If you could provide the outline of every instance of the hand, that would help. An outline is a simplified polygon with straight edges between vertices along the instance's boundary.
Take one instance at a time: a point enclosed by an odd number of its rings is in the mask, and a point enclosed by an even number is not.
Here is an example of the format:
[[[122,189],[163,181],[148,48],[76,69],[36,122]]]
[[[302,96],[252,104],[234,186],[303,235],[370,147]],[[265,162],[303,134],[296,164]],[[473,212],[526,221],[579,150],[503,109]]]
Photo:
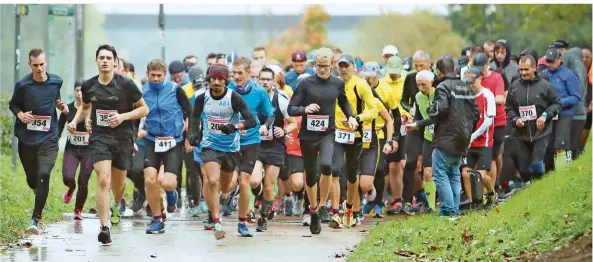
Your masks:
[[[392,152],[393,148],[392,149],[391,145],[387,144],[385,144],[382,151],[385,154],[390,154]]]
[[[543,116],[541,116],[537,119],[536,124],[537,129],[543,129],[545,125],[545,123],[547,119],[547,117]]]
[[[192,152],[194,149],[194,147],[190,145],[189,140],[187,139],[185,139],[185,152],[188,153]]]
[[[24,124],[31,124],[29,123],[33,122],[34,118],[32,114],[32,111],[24,112],[23,113],[22,111],[18,113],[17,116]]]
[[[407,132],[418,130],[418,126],[417,123],[409,123],[411,124],[406,124],[405,127],[406,131],[409,131]]]
[[[226,125],[222,125],[219,130],[225,134],[226,135],[228,135],[237,131],[237,130],[233,124],[228,124]]]
[[[305,113],[308,114],[314,113],[319,111],[320,107],[316,104],[312,104],[308,105],[305,109]]]
[[[187,139],[190,146],[194,146],[194,147],[200,144],[201,140],[201,137],[199,137],[193,133],[189,132],[186,135],[186,139]]]
[[[91,132],[92,130],[92,121],[89,119],[88,119],[85,124],[85,129],[86,127],[87,132]]]
[[[349,117],[348,122],[348,124],[351,130],[353,131],[357,129],[359,125],[357,119],[353,117]]]
[[[268,134],[268,130],[267,126],[263,125],[261,127],[260,125],[259,131],[258,129],[260,135],[263,136],[267,136]]]
[[[285,142],[288,143],[293,143],[294,141],[293,137],[290,135],[286,135],[285,138]]]
[[[116,113],[114,113],[109,116],[108,121],[111,128],[114,128],[120,125],[125,119],[122,114]]]
[[[73,122],[69,122],[71,123],[68,123],[67,127],[68,131],[72,134],[76,131],[77,124]],[[88,132],[88,129],[87,130]]]
[[[61,102],[58,102],[56,105],[56,106],[61,112],[63,114],[67,115],[69,112],[68,106]]]
[[[399,149],[399,145],[398,141],[394,140],[393,139],[392,151],[389,153],[396,153]]]
[[[184,126],[183,130],[185,133],[188,129],[188,121],[187,118],[184,122]]]
[[[274,127],[274,137],[281,138],[285,136],[285,133],[283,129],[279,127]]]
[[[516,124],[517,127],[522,128],[524,127],[524,123],[521,119],[517,119],[515,124]]]
[[[138,131],[137,138],[138,140],[144,138],[146,135],[147,131],[142,129],[139,129]]]

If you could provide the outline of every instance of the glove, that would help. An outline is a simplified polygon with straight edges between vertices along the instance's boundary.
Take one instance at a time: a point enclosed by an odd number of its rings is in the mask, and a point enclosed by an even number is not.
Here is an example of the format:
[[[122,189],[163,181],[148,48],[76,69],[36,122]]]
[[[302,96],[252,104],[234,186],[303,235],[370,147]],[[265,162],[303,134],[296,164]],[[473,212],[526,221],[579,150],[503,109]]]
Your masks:
[[[225,134],[226,135],[228,135],[237,131],[237,128],[232,124],[229,124],[221,126],[219,130]]]
[[[359,116],[355,116],[357,117],[355,118],[359,126],[362,126],[363,124],[363,120],[362,122]]]
[[[200,144],[201,140],[201,136],[199,136],[196,134],[192,132],[187,132],[187,138],[190,145],[194,147]]]

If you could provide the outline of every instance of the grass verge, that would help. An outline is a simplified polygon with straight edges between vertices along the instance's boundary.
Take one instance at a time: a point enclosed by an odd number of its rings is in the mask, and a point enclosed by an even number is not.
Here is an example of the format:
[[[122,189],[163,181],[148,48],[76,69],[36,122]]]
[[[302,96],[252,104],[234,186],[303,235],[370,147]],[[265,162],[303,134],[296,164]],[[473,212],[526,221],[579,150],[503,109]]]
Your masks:
[[[592,211],[592,158],[591,151],[588,152],[566,169],[551,173],[541,180],[534,183],[526,189],[516,194],[508,201],[491,210],[472,213],[461,217],[456,222],[434,215],[417,216],[403,221],[393,221],[375,226],[368,235],[358,246],[355,252],[348,257],[347,261],[392,261],[407,260],[411,258],[431,260],[435,259],[465,261],[502,261],[506,259],[523,258],[537,259],[537,255],[552,251],[555,247],[563,245],[571,240],[591,231]]]
[[[28,186],[26,182],[26,177],[20,161],[17,163],[17,167],[14,172],[11,168],[11,155],[1,155],[0,160],[0,244],[1,245],[15,242],[26,235],[26,229],[30,224],[34,201],[34,194]],[[50,189],[43,215],[43,222],[46,224],[56,222],[64,219],[63,213],[73,212],[76,195],[68,205],[63,203],[62,196],[66,188],[62,181],[62,152],[60,152],[50,178]],[[88,212],[89,208],[95,206],[96,176],[94,171],[89,181],[89,194],[83,212]],[[124,198],[128,200],[132,200],[133,184],[128,179]]]

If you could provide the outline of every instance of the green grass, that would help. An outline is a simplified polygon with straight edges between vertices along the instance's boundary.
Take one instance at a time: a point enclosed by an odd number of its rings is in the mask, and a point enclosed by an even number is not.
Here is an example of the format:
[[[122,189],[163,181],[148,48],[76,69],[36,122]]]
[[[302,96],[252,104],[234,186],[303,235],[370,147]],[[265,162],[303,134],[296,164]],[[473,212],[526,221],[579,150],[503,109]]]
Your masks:
[[[548,175],[540,181],[534,183],[526,189],[514,195],[512,199],[492,210],[477,212],[461,217],[456,222],[434,215],[421,215],[402,221],[392,221],[375,226],[352,254],[348,257],[348,261],[397,261],[409,259],[394,253],[398,251],[406,251],[416,253],[416,257],[430,260],[435,259],[466,261],[503,261],[505,256],[516,257],[532,255],[536,252],[544,253],[567,243],[570,239],[591,231],[592,211],[592,153],[588,149],[585,155],[573,163],[570,167]]]
[[[0,245],[4,244],[13,243],[26,234],[26,229],[30,224],[34,201],[34,194],[27,184],[25,174],[19,160],[16,171],[11,170],[11,155],[1,155],[0,160]],[[62,181],[62,153],[61,151],[51,174],[49,195],[47,201],[43,214],[43,222],[46,224],[56,222],[64,219],[62,213],[68,213],[73,212],[75,198],[68,204],[63,204],[62,195],[66,188]],[[83,211],[87,213],[89,208],[95,206],[96,176],[93,171],[89,184],[89,194]],[[126,180],[127,185],[126,188],[125,199],[132,200],[133,185],[130,180]]]

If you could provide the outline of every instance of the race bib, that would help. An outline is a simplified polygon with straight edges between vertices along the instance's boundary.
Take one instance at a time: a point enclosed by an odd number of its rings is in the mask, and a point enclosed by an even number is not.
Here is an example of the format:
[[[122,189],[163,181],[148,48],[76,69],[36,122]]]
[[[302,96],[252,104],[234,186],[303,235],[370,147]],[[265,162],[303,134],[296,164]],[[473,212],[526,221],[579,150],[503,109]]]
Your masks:
[[[97,123],[98,126],[109,126],[109,121],[108,123],[109,116],[117,113],[117,110],[101,110],[97,109],[96,111]]]
[[[32,122],[27,125],[27,130],[40,131],[46,132],[50,130],[51,117],[49,116],[41,116],[33,115],[34,119]]]
[[[329,126],[329,116],[327,115],[307,115],[307,130],[312,131],[326,131]]]
[[[272,140],[273,138],[274,127],[273,127],[269,129],[268,128],[268,132],[266,136],[260,136],[260,137],[262,141],[265,140]]]
[[[372,140],[373,130],[369,129],[365,129],[364,131],[363,129],[363,133],[362,142],[365,143],[370,143]]]
[[[208,129],[210,133],[223,135],[221,134],[224,134],[220,130],[221,127],[228,124],[228,120],[210,117],[210,118],[207,119],[207,129]]]
[[[176,146],[176,140],[172,137],[156,137],[155,142],[155,152],[159,153],[162,152],[166,152],[172,148]]]
[[[434,135],[434,124],[433,124],[426,126],[426,130],[428,130],[428,132],[432,135]]]
[[[526,120],[528,120],[526,121],[538,119],[537,118],[536,108],[535,105],[532,105],[528,106],[520,106],[519,109],[520,117],[522,120]]]
[[[89,132],[75,132],[72,134],[70,134],[70,139],[69,137],[70,144],[78,146],[87,146],[89,143]]]
[[[346,144],[353,144],[355,139],[355,133],[351,131],[339,129],[336,129],[335,132],[335,141],[339,143]]]

